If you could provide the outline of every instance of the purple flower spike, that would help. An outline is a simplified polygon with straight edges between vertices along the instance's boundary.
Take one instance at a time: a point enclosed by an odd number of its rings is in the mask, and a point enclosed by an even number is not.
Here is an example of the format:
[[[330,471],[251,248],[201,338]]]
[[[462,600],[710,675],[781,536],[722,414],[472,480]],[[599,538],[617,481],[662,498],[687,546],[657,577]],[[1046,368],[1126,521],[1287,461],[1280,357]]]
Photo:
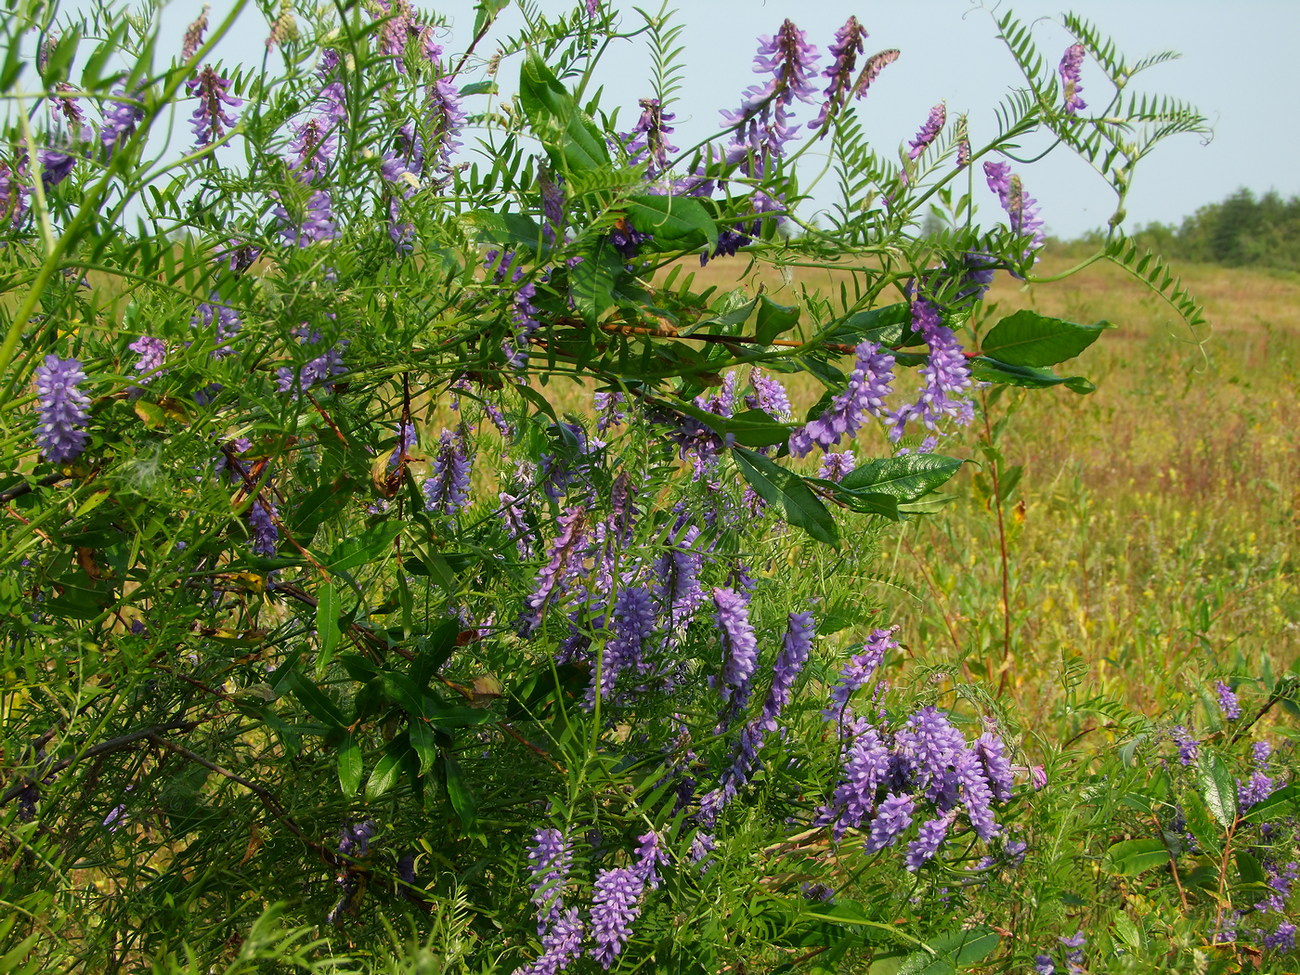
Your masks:
[[[163,364],[166,356],[166,347],[164,342],[160,339],[146,335],[142,336],[128,346],[129,350],[137,353],[139,358],[132,368],[141,375],[140,384],[146,384],[152,381]]]
[[[563,901],[564,888],[567,883],[573,857],[572,845],[557,828],[544,828],[537,831],[528,850],[531,877],[529,883],[533,901],[537,906],[539,935],[556,922],[564,908]]]
[[[722,677],[718,690],[724,701],[732,703],[735,710],[743,709],[749,698],[751,681],[757,662],[757,641],[749,617],[746,597],[729,588],[717,588],[712,595],[717,612],[717,623],[723,635],[724,660]]]
[[[586,932],[578,910],[576,907],[565,910],[542,936],[543,954],[531,964],[517,969],[513,975],[557,975],[581,954],[582,941]]]
[[[641,899],[645,886],[645,878],[637,869],[622,867],[602,870],[595,880],[591,912],[591,934],[595,944],[590,953],[603,968],[608,970],[631,936],[631,925],[641,913]]]
[[[652,234],[638,231],[633,225],[630,219],[623,218],[610,232],[609,237],[610,242],[625,260],[631,260],[635,258],[641,244],[654,238]]]
[[[837,31],[834,40],[827,49],[834,60],[822,75],[831,81],[823,93],[826,100],[817,118],[808,124],[810,129],[820,130],[827,126],[828,121],[840,110],[851,96],[857,56],[862,53],[864,40],[868,35],[865,29],[855,17],[850,16],[849,20]]]
[[[1224,681],[1217,681],[1215,687],[1219,706],[1224,716],[1229,720],[1236,720],[1241,717],[1242,711],[1235,692]]]
[[[1010,172],[1010,164],[986,160],[984,168],[988,185],[998,196],[1001,204],[1008,215],[1011,230],[1018,235],[1032,237],[1031,244],[1023,257],[1027,258],[1030,253],[1042,245],[1044,238],[1042,229],[1043,223],[1036,210],[1036,201],[1025,193],[1019,177]]]
[[[1187,727],[1180,725],[1171,728],[1171,734],[1177,747],[1180,764],[1187,766],[1193,765],[1197,761],[1199,744],[1196,739],[1192,737]]]
[[[919,870],[921,866],[935,856],[947,835],[954,817],[951,811],[922,824],[919,829],[917,839],[908,844],[906,863],[907,869],[912,872]]]
[[[143,120],[145,114],[143,106],[138,100],[127,97],[124,88],[120,86],[112,91],[113,99],[105,102],[100,135],[100,140],[108,156],[112,155],[123,143],[133,135],[139,122]]]
[[[645,162],[647,166],[647,177],[652,180],[668,168],[669,154],[679,151],[666,137],[675,130],[667,123],[676,119],[673,113],[663,113],[659,99],[646,98],[638,100],[642,113],[634,129],[622,138],[631,163]]]
[[[81,454],[85,447],[86,435],[83,429],[88,419],[87,408],[90,400],[77,386],[87,379],[80,361],[75,359],[64,360],[50,353],[36,370],[35,381],[38,405],[37,441],[46,459],[55,463],[69,461]]]
[[[247,517],[252,538],[251,547],[254,554],[264,557],[275,557],[280,533],[276,521],[278,513],[273,503],[259,494],[248,510]]]
[[[863,651],[851,658],[842,668],[839,678],[831,691],[830,697],[841,709],[847,704],[849,697],[869,679],[880,665],[886,653],[898,647],[897,641],[892,638],[898,626],[887,628],[880,628],[873,631],[864,645]],[[839,708],[830,713],[831,718],[838,718]]]
[[[932,108],[926,121],[915,137],[909,144],[908,158],[912,160],[917,160],[933,142],[946,122],[946,106],[941,102]]]
[[[902,407],[892,415],[893,423],[890,435],[895,442],[902,438],[909,419],[920,419],[928,429],[935,430],[942,419],[946,416],[963,425],[970,422],[974,415],[973,404],[961,395],[972,386],[969,366],[964,352],[952,330],[942,325],[937,307],[928,300],[918,299],[912,303],[913,329],[923,337],[929,346],[929,358],[921,373],[925,383],[916,402]]]
[[[1064,91],[1064,110],[1067,114],[1074,115],[1088,106],[1080,96],[1083,89],[1080,83],[1082,65],[1085,55],[1084,44],[1076,43],[1066,50],[1059,64],[1058,71],[1061,78]]]
[[[234,109],[240,108],[243,104],[242,100],[227,93],[232,82],[217,75],[211,65],[205,65],[198,77],[186,82],[186,87],[200,101],[191,118],[192,127],[196,137],[196,147],[202,147],[221,140],[227,129],[235,127],[236,121],[222,106]]]
[[[426,510],[451,515],[467,506],[469,500],[471,464],[463,437],[444,429],[440,437],[438,450],[433,462],[431,475],[425,482],[423,488],[426,499]]]
[[[845,390],[836,396],[827,410],[800,430],[795,431],[790,440],[790,451],[797,456],[805,456],[815,444],[827,449],[835,446],[846,436],[855,436],[867,415],[884,415],[884,400],[892,390],[894,357],[873,342],[865,341],[856,347],[857,361]]]
[[[869,836],[864,844],[867,854],[886,848],[896,841],[911,825],[915,804],[913,796],[904,794],[890,794],[881,802],[870,828]]]
[[[583,507],[569,507],[556,519],[559,530],[551,546],[548,562],[538,573],[534,591],[526,600],[527,609],[520,621],[519,632],[521,636],[530,636],[540,625],[543,612],[563,579],[569,572],[572,561],[576,558],[584,540],[583,529],[585,514]]]

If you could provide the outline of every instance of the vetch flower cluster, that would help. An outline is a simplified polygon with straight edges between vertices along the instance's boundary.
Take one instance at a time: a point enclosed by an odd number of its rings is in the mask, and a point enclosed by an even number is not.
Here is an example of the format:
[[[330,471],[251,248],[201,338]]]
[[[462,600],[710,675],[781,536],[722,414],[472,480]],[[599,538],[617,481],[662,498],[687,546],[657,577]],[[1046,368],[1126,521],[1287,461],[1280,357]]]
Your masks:
[[[50,353],[36,370],[35,383],[38,405],[37,441],[45,458],[55,464],[72,460],[84,451],[87,436],[84,429],[88,418],[87,410],[90,400],[78,387],[86,378],[81,362],[75,359],[63,359]]]

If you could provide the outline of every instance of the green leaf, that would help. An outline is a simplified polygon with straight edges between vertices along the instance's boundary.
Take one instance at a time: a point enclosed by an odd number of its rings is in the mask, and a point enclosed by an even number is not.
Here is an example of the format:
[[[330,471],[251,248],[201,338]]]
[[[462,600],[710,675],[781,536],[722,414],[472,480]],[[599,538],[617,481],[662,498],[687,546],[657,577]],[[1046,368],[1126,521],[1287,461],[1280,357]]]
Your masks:
[[[910,341],[906,344],[916,344],[922,340],[919,334],[909,331],[912,316],[910,302],[902,302],[891,305],[854,313],[831,327],[820,338],[829,344],[856,345],[864,341],[873,341],[882,346],[894,347],[903,344],[905,331]]]
[[[340,745],[336,757],[339,782],[343,796],[348,799],[355,794],[360,786],[363,770],[363,759],[362,752],[353,734],[349,732]]]
[[[595,327],[600,320],[615,303],[613,291],[616,280],[625,273],[624,262],[621,256],[605,237],[599,237],[589,242],[582,261],[571,268],[568,273],[571,295],[575,305],[589,327]]]
[[[765,295],[759,297],[759,303],[755,335],[762,344],[769,344],[776,338],[796,325],[800,315],[798,306],[783,306],[772,301]]]
[[[1136,876],[1148,870],[1168,864],[1170,860],[1168,850],[1160,839],[1144,838],[1118,842],[1108,848],[1105,858],[1105,868],[1113,874],[1121,876]]]
[[[439,756],[434,732],[425,722],[417,718],[412,718],[409,728],[409,735],[411,744],[419,760],[419,775],[423,776],[433,765]]]
[[[970,929],[958,930],[931,940],[923,949],[908,956],[898,970],[898,975],[954,975],[958,970],[975,966],[997,950],[1000,939],[996,932],[984,926],[977,926]]]
[[[349,538],[340,543],[323,561],[327,568],[332,572],[345,572],[357,567],[385,560],[391,554],[393,542],[403,529],[401,523],[386,522],[367,528],[354,537]]]
[[[949,480],[961,467],[965,461],[935,454],[908,454],[900,456],[873,460],[856,468],[845,476],[839,484],[846,491],[858,494],[870,493],[887,495],[901,502],[915,501]]]
[[[982,354],[1006,364],[1033,367],[1049,366],[1076,357],[1089,346],[1106,330],[1115,327],[1105,322],[1092,325],[1082,325],[1040,315],[1030,310],[1021,310],[1001,320],[985,335],[981,347]]]
[[[444,784],[451,804],[463,828],[469,829],[476,820],[477,804],[472,792],[466,782],[460,765],[453,757],[445,754],[440,758]]]
[[[633,197],[626,205],[626,214],[638,231],[652,233],[656,243],[673,245],[679,248],[692,248],[705,245],[716,246],[718,233],[716,226],[708,211],[697,199],[664,195],[645,195]]]
[[[838,544],[838,531],[833,517],[801,477],[777,465],[766,457],[746,448],[737,447],[732,450],[732,455],[745,478],[759,495],[772,504],[782,504],[786,518],[791,525],[801,528],[817,541],[834,546]]]
[[[317,593],[316,624],[319,647],[315,670],[318,678],[323,676],[338,645],[341,634],[339,622],[340,610],[340,602],[336,587],[331,581],[319,586]]]
[[[379,761],[366,783],[365,796],[367,802],[373,802],[391,790],[397,781],[403,766],[413,755],[408,735],[403,733],[388,743]]]
[[[1046,388],[1060,384],[1078,394],[1087,394],[1095,391],[1095,384],[1081,376],[1062,377],[1050,370],[1011,364],[983,356],[977,356],[969,361],[972,376],[977,380],[1026,388]]]
[[[288,523],[290,533],[304,544],[308,543],[323,523],[341,513],[350,502],[357,483],[354,479],[345,474],[331,481],[321,483],[298,502]]]
[[[1201,794],[1210,813],[1225,828],[1231,827],[1237,817],[1236,788],[1235,780],[1226,764],[1215,754],[1203,752],[1198,763],[1198,778],[1201,788]]]
[[[459,94],[462,97],[477,95],[490,95],[498,93],[498,87],[495,81],[489,80],[481,80],[479,81],[470,83],[461,87]],[[507,4],[509,0],[504,0]]]
[[[519,95],[521,105],[533,131],[539,138],[555,166],[565,172],[579,172],[608,166],[610,162],[608,151],[595,125],[580,110],[571,96],[536,51],[530,51],[522,64]]]
[[[345,727],[348,722],[341,709],[313,682],[295,667],[291,666],[284,674],[283,681],[293,695],[313,717],[327,725],[337,728]],[[274,683],[279,683],[278,678]]]
[[[475,6],[475,14],[474,33],[475,37],[481,36],[493,22],[502,10],[509,6],[511,0],[480,0]]]

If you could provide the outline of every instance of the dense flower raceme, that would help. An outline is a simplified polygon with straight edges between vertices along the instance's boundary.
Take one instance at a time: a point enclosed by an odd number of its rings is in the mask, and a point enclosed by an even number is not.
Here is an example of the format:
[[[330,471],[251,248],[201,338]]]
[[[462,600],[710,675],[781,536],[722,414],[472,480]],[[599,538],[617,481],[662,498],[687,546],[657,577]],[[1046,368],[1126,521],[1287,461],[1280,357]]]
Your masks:
[[[62,359],[50,353],[36,370],[35,383],[38,406],[37,441],[45,458],[56,463],[72,460],[81,454],[85,448],[87,436],[84,429],[88,418],[87,409],[90,399],[78,386],[87,379],[81,363],[75,359]]]
[[[884,400],[892,392],[894,357],[883,351],[875,342],[865,341],[856,348],[856,363],[846,388],[835,397],[830,407],[816,419],[794,432],[790,437],[789,450],[796,456],[806,456],[816,445],[828,450],[838,445],[843,438],[856,435],[867,415],[883,416],[885,412]]]
[[[920,708],[894,731],[855,712],[850,699],[874,674],[887,650],[895,646],[890,628],[875,631],[863,649],[846,664],[830,695],[832,704],[823,717],[837,725],[842,737],[841,776],[828,805],[821,810],[818,821],[830,826],[838,839],[851,830],[865,831],[864,849],[872,853],[897,843],[920,817],[922,821],[904,859],[909,870],[916,870],[936,855],[962,813],[977,837],[987,842],[1001,834],[993,806],[1008,802],[1012,795],[1012,768],[1001,739],[989,730],[970,743],[951,723],[945,713],[933,707]]]
[[[931,431],[937,430],[945,416],[960,425],[968,424],[974,417],[973,403],[964,395],[972,386],[969,366],[964,352],[954,332],[942,323],[938,309],[930,300],[919,298],[912,302],[912,327],[926,342],[929,348],[928,362],[921,369],[924,384],[915,402],[904,406],[891,414],[890,438],[897,442],[904,435],[908,422],[917,418]]]
[[[107,157],[113,155],[134,133],[138,125],[145,117],[144,108],[138,97],[127,96],[124,88],[120,86],[113,90],[111,98],[105,101],[100,132],[100,141]]]

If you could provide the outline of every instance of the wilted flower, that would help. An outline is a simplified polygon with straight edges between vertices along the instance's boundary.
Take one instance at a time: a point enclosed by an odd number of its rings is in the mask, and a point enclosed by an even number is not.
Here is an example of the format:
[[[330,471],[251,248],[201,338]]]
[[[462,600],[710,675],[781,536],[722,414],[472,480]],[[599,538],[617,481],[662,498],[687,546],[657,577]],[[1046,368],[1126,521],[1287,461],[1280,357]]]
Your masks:
[[[857,56],[862,52],[864,39],[868,36],[866,30],[855,17],[851,16],[837,32],[834,40],[827,49],[834,61],[822,74],[831,81],[823,93],[825,101],[817,118],[809,123],[809,128],[816,130],[825,128],[830,118],[839,111],[851,95]]]
[[[909,144],[908,158],[914,160],[918,159],[939,134],[946,121],[946,106],[941,102],[932,108],[926,121],[915,137]]]
[[[897,60],[901,52],[897,49],[887,49],[872,56],[867,62],[858,78],[854,84],[852,91],[853,97],[861,97],[865,95],[870,86],[883,70],[887,66]]]
[[[35,372],[35,384],[38,402],[37,441],[46,459],[55,463],[69,461],[81,454],[85,447],[88,398],[77,386],[86,379],[80,360],[64,359],[49,353]]]
[[[1079,95],[1083,89],[1080,83],[1081,69],[1085,53],[1084,45],[1079,42],[1067,48],[1058,67],[1064,90],[1064,110],[1067,114],[1074,115],[1088,106]]]

